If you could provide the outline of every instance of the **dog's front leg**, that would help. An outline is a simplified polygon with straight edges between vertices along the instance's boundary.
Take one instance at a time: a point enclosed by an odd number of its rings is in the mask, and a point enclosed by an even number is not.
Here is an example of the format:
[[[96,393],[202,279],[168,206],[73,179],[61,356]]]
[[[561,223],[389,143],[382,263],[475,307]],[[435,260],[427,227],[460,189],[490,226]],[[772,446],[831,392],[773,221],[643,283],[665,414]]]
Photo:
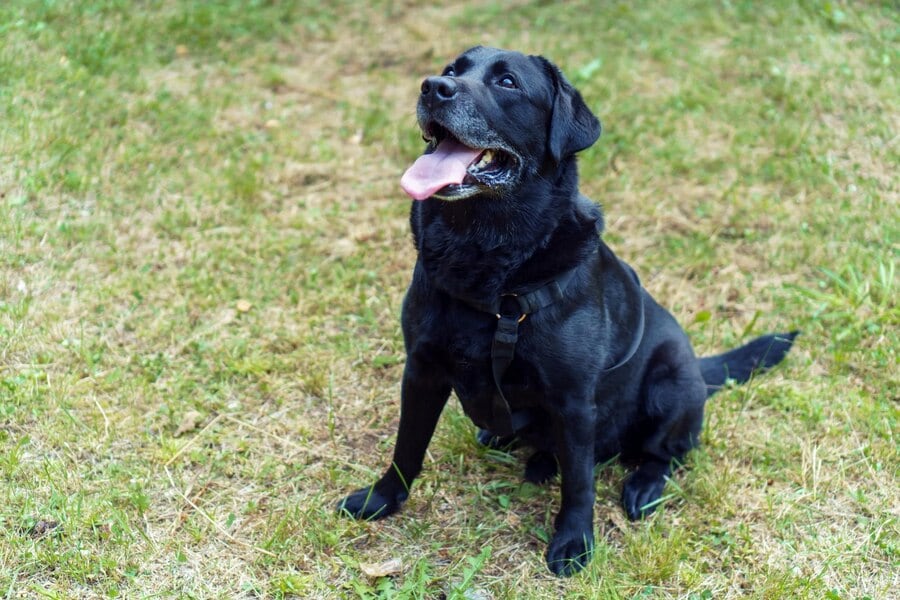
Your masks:
[[[420,365],[410,357],[405,368],[401,388],[401,417],[392,462],[384,474],[374,485],[358,490],[338,503],[338,510],[356,518],[378,519],[396,512],[408,496],[413,480],[420,473],[425,453],[442,410],[449,396],[451,386],[435,374],[435,369]]]
[[[593,524],[594,480],[593,476],[596,415],[593,399],[589,397],[566,398],[560,409],[553,411],[553,429],[558,451],[561,476],[561,507],[555,519],[556,531],[547,550],[547,563],[552,572],[561,576],[569,576],[581,570],[590,560],[593,549]]]

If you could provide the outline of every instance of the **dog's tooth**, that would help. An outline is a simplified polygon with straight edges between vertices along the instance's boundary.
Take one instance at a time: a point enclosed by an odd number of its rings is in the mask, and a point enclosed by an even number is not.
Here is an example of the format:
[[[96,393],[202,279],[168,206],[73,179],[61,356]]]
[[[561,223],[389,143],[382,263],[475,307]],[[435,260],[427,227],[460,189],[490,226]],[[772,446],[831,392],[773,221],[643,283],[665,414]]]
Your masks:
[[[492,153],[489,149],[483,152],[481,157],[475,165],[474,164],[475,168],[481,168],[485,167],[491,163],[492,157]]]

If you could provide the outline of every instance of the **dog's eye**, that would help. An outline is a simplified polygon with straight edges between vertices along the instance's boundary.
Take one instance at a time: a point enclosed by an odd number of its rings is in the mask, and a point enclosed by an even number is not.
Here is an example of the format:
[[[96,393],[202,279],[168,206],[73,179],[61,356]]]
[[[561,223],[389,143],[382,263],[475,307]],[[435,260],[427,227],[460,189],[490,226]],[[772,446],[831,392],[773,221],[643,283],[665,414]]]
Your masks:
[[[498,81],[498,86],[509,89],[514,89],[518,87],[514,78],[510,75],[503,75]]]

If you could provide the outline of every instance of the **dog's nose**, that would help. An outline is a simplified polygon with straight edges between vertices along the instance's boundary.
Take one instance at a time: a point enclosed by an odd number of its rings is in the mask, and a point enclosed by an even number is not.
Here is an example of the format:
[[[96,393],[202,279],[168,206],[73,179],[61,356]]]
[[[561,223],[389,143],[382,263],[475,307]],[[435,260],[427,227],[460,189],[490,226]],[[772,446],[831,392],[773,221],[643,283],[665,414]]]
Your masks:
[[[426,98],[432,98],[439,101],[444,101],[452,99],[456,95],[458,88],[457,84],[452,78],[446,77],[429,77],[423,81],[421,88],[422,96]]]

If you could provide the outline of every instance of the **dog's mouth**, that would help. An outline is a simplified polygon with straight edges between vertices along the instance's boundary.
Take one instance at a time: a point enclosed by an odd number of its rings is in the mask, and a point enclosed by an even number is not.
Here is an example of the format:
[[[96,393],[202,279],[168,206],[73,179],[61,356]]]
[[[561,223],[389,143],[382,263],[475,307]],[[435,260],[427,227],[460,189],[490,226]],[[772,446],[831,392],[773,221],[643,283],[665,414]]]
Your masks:
[[[423,200],[434,197],[444,200],[457,200],[494,189],[511,179],[516,161],[512,154],[497,148],[479,148],[458,138],[442,125],[432,122],[424,128],[423,137],[429,145],[425,153],[406,171],[401,179],[401,186],[408,195],[417,200]]]

